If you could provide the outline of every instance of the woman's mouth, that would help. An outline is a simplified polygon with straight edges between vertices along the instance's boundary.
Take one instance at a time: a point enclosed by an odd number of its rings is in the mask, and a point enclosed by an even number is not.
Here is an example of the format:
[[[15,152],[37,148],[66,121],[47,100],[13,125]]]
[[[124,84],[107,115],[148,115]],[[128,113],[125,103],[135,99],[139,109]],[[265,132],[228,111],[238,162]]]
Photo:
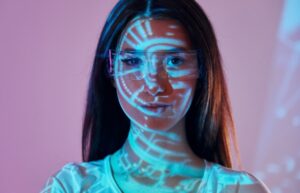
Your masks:
[[[154,112],[161,113],[163,112],[168,108],[172,106],[171,104],[167,104],[155,103],[148,103],[150,104],[141,105],[144,109]]]

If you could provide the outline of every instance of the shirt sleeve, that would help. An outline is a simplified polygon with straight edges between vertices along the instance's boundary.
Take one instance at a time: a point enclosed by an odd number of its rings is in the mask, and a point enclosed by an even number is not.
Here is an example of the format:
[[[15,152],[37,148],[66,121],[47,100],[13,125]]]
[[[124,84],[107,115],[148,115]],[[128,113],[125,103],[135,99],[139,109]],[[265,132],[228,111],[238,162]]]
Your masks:
[[[239,179],[236,184],[231,184],[224,187],[226,188],[222,189],[221,193],[233,193],[231,192],[238,193],[270,193],[269,189],[268,189],[264,183],[257,178],[251,174],[247,172],[244,171],[240,173],[240,175]]]
[[[66,192],[63,188],[61,183],[56,177],[52,176],[50,176],[45,185],[41,191],[40,193],[66,193]]]
[[[238,193],[271,193],[267,186],[258,178],[253,175],[252,174],[247,172],[243,172],[241,176],[242,176],[238,185],[239,189]]]
[[[80,187],[82,179],[82,175],[81,175],[79,167],[74,163],[68,163],[54,175],[50,177],[49,178],[46,183],[43,189],[40,193],[62,193],[77,192],[82,187]]]
[[[98,161],[85,163],[84,162],[80,163],[74,163],[72,162],[65,165],[54,175],[51,176],[47,181],[43,189],[40,193],[63,193],[86,192],[99,192],[103,193],[109,190],[110,188],[107,182],[106,173],[105,175],[104,165],[102,160]]]

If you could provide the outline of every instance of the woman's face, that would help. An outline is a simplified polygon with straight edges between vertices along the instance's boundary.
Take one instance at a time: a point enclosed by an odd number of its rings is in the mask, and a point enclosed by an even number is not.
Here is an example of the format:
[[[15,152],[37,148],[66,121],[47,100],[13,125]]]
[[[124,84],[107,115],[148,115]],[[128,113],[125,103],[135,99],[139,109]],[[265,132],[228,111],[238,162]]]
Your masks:
[[[122,35],[118,43],[117,49],[112,58],[115,76],[114,78],[119,101],[123,110],[131,121],[139,127],[157,130],[167,130],[180,121],[185,115],[190,106],[193,96],[198,73],[197,54],[191,51],[191,42],[183,26],[177,21],[173,19],[154,19],[150,18],[144,19],[139,18],[130,22],[124,30]]]

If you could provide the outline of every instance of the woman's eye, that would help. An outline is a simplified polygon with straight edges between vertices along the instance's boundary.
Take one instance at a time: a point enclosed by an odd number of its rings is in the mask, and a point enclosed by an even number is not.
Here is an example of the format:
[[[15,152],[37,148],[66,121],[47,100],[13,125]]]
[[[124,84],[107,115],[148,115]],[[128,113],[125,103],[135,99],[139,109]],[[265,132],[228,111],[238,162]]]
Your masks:
[[[120,60],[127,65],[130,66],[138,66],[142,64],[142,60],[139,58],[128,58]]]
[[[171,57],[167,59],[167,65],[170,66],[181,66],[179,65],[183,64],[184,61],[185,60],[179,57]]]

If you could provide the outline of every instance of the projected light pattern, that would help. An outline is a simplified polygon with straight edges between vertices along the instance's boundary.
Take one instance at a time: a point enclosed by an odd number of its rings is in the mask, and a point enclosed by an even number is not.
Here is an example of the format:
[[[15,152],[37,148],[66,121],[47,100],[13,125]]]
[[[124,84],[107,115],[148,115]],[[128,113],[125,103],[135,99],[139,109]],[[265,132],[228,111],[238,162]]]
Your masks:
[[[117,56],[113,59],[115,80],[121,106],[132,122],[140,128],[146,129],[153,128],[161,130],[171,127],[181,119],[187,111],[191,103],[193,95],[193,89],[195,85],[197,77],[197,53],[191,53],[180,51],[183,48],[188,49],[190,44],[189,40],[176,39],[176,34],[177,24],[173,24],[166,27],[161,34],[153,34],[153,30],[151,27],[151,19],[143,20],[137,19],[128,28],[120,42],[116,52]],[[173,34],[173,38],[169,38],[169,33]]]
[[[186,192],[195,192],[200,184],[200,178],[196,179],[199,174],[203,174],[202,169],[198,169],[189,165],[191,161],[184,158],[188,157],[184,154],[181,154],[175,151],[167,150],[163,149],[159,144],[160,140],[153,140],[154,134],[153,137],[149,139],[145,139],[143,135],[138,132],[131,132],[129,138],[130,148],[133,150],[136,156],[139,155],[138,161],[129,160],[131,156],[128,155],[128,151],[119,150],[117,157],[119,170],[124,171],[128,171],[122,175],[126,176],[126,179],[131,181],[131,185],[138,184],[140,178],[147,179],[147,184],[142,185],[147,185],[153,188],[161,188],[168,189],[171,191],[175,189],[179,191]],[[173,185],[167,184],[169,180],[176,175],[179,179],[175,188]],[[169,166],[170,159],[174,159],[173,162],[174,162],[173,167],[168,168],[168,173],[165,172],[167,169],[161,166],[168,164]],[[144,142],[149,144],[143,144],[148,148],[142,149],[140,144],[136,143],[136,141]],[[184,170],[186,171],[186,176],[181,176],[177,176]],[[185,177],[188,176],[195,176],[195,179],[187,178]],[[176,158],[185,160],[183,161],[176,161],[175,157]],[[158,163],[156,164],[150,164],[148,163]],[[137,130],[132,128],[130,129]]]
[[[274,59],[274,63],[268,103],[266,109],[265,121],[263,125],[257,149],[255,169],[258,176],[262,179],[270,186],[273,193],[294,192],[299,192],[300,186],[300,154],[299,147],[300,125],[300,89],[299,85],[300,81],[300,14],[299,10],[300,4],[299,0],[286,0],[283,11],[282,18],[278,34],[278,44]]]
[[[188,51],[183,51],[179,49],[172,50],[172,47],[168,46],[167,49],[170,49],[170,51],[163,51],[159,50],[158,52],[146,52],[133,50],[127,51],[118,51],[116,52],[112,50],[109,51],[110,59],[109,73],[116,78],[120,78],[123,76],[129,79],[134,80],[140,80],[145,78],[149,79],[151,74],[159,75],[162,78],[175,78],[194,79],[198,77],[198,70],[197,66],[198,60],[198,50]]]
[[[245,173],[233,172],[227,172],[220,170],[208,174],[208,164],[205,160],[204,163],[191,159],[189,150],[178,149],[178,144],[186,144],[184,131],[179,131],[175,128],[184,128],[184,117],[191,104],[198,75],[198,66],[197,53],[192,54],[181,50],[191,50],[191,43],[187,34],[181,24],[174,20],[148,19],[137,18],[128,26],[119,42],[117,50],[110,59],[112,66],[114,78],[120,104],[124,111],[131,121],[131,127],[126,144],[112,158],[112,165],[116,174],[116,180],[125,192],[139,187],[157,190],[161,189],[165,192],[213,192],[230,192],[244,189],[251,190],[256,181]],[[175,62],[179,57],[183,60],[178,64],[168,64],[173,58]],[[124,181],[130,182],[123,185]]]
[[[122,192],[190,193],[221,193],[244,192],[262,192],[260,183],[256,178],[245,172],[235,171],[207,161],[196,156],[192,151],[188,144],[185,133],[185,122],[184,117],[190,107],[194,94],[198,73],[198,63],[195,56],[191,58],[187,57],[187,50],[191,50],[191,42],[184,28],[178,21],[171,19],[164,19],[138,18],[129,23],[121,37],[114,58],[110,58],[113,67],[114,82],[121,107],[130,120],[131,124],[127,140],[121,148],[113,154],[108,156],[104,159],[85,163],[67,165],[49,181],[43,192],[95,192],[99,193]],[[123,57],[121,55],[126,49],[129,56]],[[141,58],[136,56],[136,51],[143,54]],[[176,50],[175,58],[171,51]]]

